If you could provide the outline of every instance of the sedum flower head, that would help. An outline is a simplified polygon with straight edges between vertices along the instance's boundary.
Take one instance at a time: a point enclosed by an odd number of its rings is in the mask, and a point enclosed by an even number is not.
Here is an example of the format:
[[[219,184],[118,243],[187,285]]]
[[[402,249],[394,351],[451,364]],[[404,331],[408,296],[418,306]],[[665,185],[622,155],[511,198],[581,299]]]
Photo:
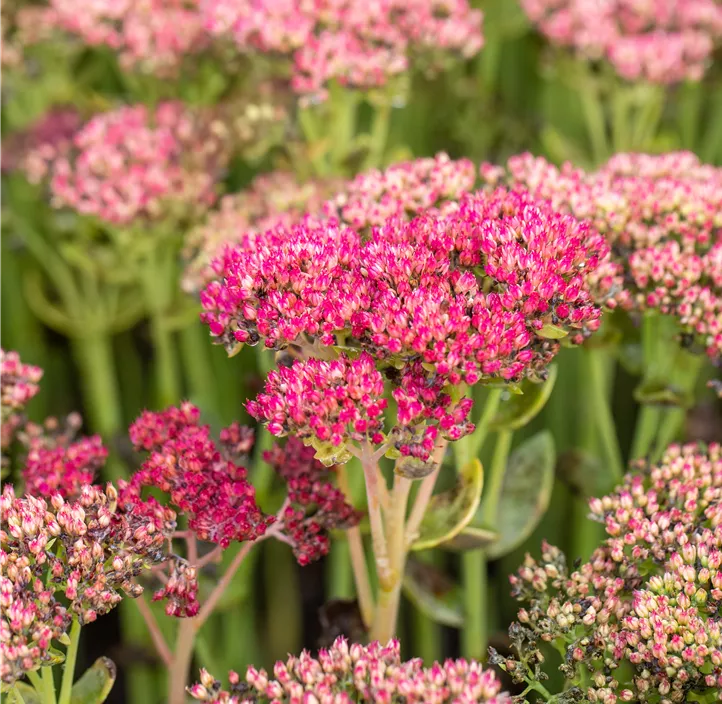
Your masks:
[[[395,77],[407,71],[410,61],[417,61],[428,70],[435,70],[443,66],[449,56],[471,57],[479,51],[483,43],[481,32],[481,12],[471,9],[465,0],[417,0],[402,2],[394,0],[372,5],[356,0],[340,0],[320,5],[299,0],[276,0],[260,3],[253,0],[204,0],[201,7],[206,26],[211,35],[230,39],[241,52],[251,54],[259,52],[291,61],[291,85],[300,94],[320,100],[327,97],[329,83],[335,81],[345,86],[364,89],[382,86]]]
[[[157,502],[154,498],[142,499],[143,487],[155,487],[168,494],[170,503],[187,516],[189,529],[193,531],[199,539],[215,543],[225,548],[233,541],[252,541],[262,536],[275,518],[264,515],[256,503],[254,487],[249,483],[245,467],[234,462],[222,453],[210,435],[210,428],[199,424],[200,413],[196,407],[186,402],[178,408],[170,408],[162,412],[145,411],[130,427],[130,437],[136,449],[149,452],[149,457],[128,482],[120,481],[120,500],[127,511],[156,510]]]
[[[17,352],[0,350],[0,432],[3,461],[5,453],[12,443],[18,430],[24,424],[22,412],[27,404],[39,391],[39,383],[44,372],[38,367],[22,363]]]
[[[198,0],[96,0],[91,4],[70,0],[51,0],[37,19],[43,30],[42,38],[53,32],[65,34],[89,46],[106,47],[117,53],[122,67],[164,77],[176,77],[185,56],[197,54],[208,47],[209,38],[203,27]]]
[[[0,559],[0,605],[3,609],[0,624],[0,647],[2,651],[2,681],[8,684],[50,660],[51,641],[62,637],[74,617],[85,624],[110,611],[122,599],[121,592],[136,598],[143,589],[132,580],[141,572],[164,558],[164,546],[175,526],[174,515],[160,510],[153,514],[126,512],[119,507],[117,490],[110,484],[105,489],[85,484],[76,500],[67,503],[58,493],[47,500],[31,496],[17,497],[11,486],[6,486],[0,498]]]
[[[315,459],[313,448],[307,447],[297,437],[289,437],[284,447],[277,446],[264,454],[264,460],[271,465],[287,485],[287,504],[280,514],[281,529],[285,540],[290,543],[298,563],[303,566],[328,554],[330,546],[329,530],[351,527],[358,524],[362,515],[348,503],[343,492],[334,486],[332,480],[333,470]]]
[[[276,662],[272,676],[264,670],[249,667],[244,681],[236,672],[229,673],[230,687],[228,691],[205,670],[201,670],[201,681],[188,689],[195,700],[220,704],[246,704],[252,702],[276,702],[283,704],[294,702],[348,704],[371,701],[383,704],[440,704],[456,702],[487,702],[491,704],[510,704],[512,698],[501,690],[500,684],[491,670],[484,670],[478,662],[463,660],[450,660],[425,668],[421,660],[401,661],[399,641],[390,641],[385,647],[376,642],[367,645],[351,644],[339,637],[329,649],[321,649],[316,657],[305,651],[298,657],[292,656],[285,662]]]
[[[580,687],[583,681],[592,683],[583,689],[589,701],[611,704],[622,701],[649,702],[685,702],[688,695],[716,694],[722,689],[722,641],[720,611],[722,604],[722,450],[719,445],[701,446],[671,446],[657,466],[639,463],[613,495],[590,501],[591,514],[604,522],[608,537],[587,562],[571,573],[560,550],[544,544],[540,563],[529,557],[512,581],[515,595],[528,604],[519,613],[519,622],[514,629],[521,646],[521,662],[498,660],[518,676],[522,675],[538,640],[552,643],[566,655],[561,670]]]
[[[57,207],[66,207],[114,225],[127,225],[134,222],[154,221],[170,214],[180,218],[204,211],[216,200],[216,183],[225,159],[223,129],[205,114],[192,111],[179,102],[164,102],[152,111],[142,105],[127,106],[95,116],[76,132],[69,148],[60,151],[44,147],[44,152],[32,161],[34,168],[28,175],[35,181],[49,177],[52,202]]]
[[[685,80],[699,80],[711,62],[711,54],[722,38],[722,7],[714,0],[656,0],[652,2],[638,2],[634,0],[609,0],[605,2],[589,2],[585,0],[522,0],[522,6],[530,19],[552,43],[571,47],[587,59],[608,61],[622,78],[629,80],[644,80],[656,83],[675,83]]]
[[[492,185],[505,178],[517,185],[522,185],[539,197],[547,199],[555,206],[589,221],[611,244],[614,265],[600,281],[600,293],[605,297],[614,296],[611,302],[637,311],[656,310],[677,320],[684,335],[703,347],[711,358],[718,358],[722,352],[722,174],[722,169],[703,164],[692,153],[676,152],[658,156],[639,154],[617,154],[597,171],[589,174],[567,165],[559,169],[539,158],[526,154],[510,159],[505,169],[486,164],[481,167],[482,178]]]

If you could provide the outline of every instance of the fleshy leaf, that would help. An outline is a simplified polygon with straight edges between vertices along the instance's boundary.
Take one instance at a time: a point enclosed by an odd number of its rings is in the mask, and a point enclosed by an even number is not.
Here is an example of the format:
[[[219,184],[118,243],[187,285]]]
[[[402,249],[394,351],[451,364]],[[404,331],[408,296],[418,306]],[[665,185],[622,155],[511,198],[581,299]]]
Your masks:
[[[492,420],[490,426],[491,430],[516,430],[526,425],[541,411],[551,395],[557,376],[557,365],[550,365],[548,378],[543,383],[535,383],[529,380],[525,380],[522,385],[523,394],[512,396],[509,400],[502,403],[498,412]]]
[[[584,497],[604,496],[612,491],[615,483],[610,478],[599,458],[585,450],[579,449],[571,449],[559,455],[556,464],[556,473],[558,478],[568,486],[574,495]]]
[[[65,660],[65,654],[58,650],[54,648],[49,648],[48,653],[49,659],[44,660],[43,663],[44,666],[54,666],[63,663]]]
[[[107,698],[115,682],[117,670],[113,661],[106,657],[100,657],[94,663],[73,686],[71,694],[71,704],[102,704]]]
[[[461,552],[478,549],[486,548],[500,538],[498,533],[482,525],[475,514],[474,520],[470,523],[457,535],[451,540],[443,544],[441,547],[448,550]]]
[[[461,532],[472,520],[478,507],[483,486],[483,467],[478,459],[474,459],[462,467],[457,477],[456,485],[451,489],[433,496],[419,528],[419,536],[411,546],[411,550],[421,550],[431,548],[451,540]]]
[[[568,335],[567,331],[560,327],[552,324],[546,323],[541,329],[537,331],[537,335],[544,338],[549,339],[560,339],[564,338]]]
[[[407,564],[403,582],[404,593],[415,606],[424,614],[436,622],[450,627],[461,628],[464,622],[464,614],[461,589],[451,578],[438,568],[417,559],[410,558]]]
[[[499,540],[490,545],[487,552],[489,558],[496,559],[509,553],[524,541],[535,529],[548,507],[553,489],[556,455],[553,437],[549,431],[542,431],[527,440],[511,454],[507,465],[497,511],[498,520],[495,528],[499,533]]]
[[[43,701],[39,693],[30,684],[23,682],[16,682],[13,686],[19,693],[22,697],[23,704],[42,704]],[[6,701],[13,702],[12,696],[8,696]],[[3,689],[3,692],[10,691]]]

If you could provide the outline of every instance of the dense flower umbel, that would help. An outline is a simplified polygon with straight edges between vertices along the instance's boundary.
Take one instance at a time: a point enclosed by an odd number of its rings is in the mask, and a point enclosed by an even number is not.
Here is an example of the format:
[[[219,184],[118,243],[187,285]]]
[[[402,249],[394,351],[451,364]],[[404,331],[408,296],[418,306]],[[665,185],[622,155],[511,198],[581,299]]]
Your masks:
[[[177,556],[173,556],[169,559],[170,565],[169,576],[163,587],[155,592],[153,596],[153,601],[159,601],[166,600],[165,612],[169,616],[183,618],[193,617],[197,615],[200,609],[200,604],[198,600],[198,589],[197,570],[185,560]]]
[[[522,0],[522,6],[530,18],[553,43],[571,46],[587,58],[608,60],[622,77],[629,80],[646,80],[658,83],[670,83],[686,80],[699,80],[710,62],[713,49],[722,39],[722,8],[716,0],[654,0],[650,2],[639,2],[635,0],[609,0],[605,2],[588,2],[584,0]]]
[[[120,3],[113,0],[97,0],[90,4],[76,0],[51,0],[42,13],[37,13],[36,20],[43,28],[43,37],[52,30],[68,34],[91,46],[104,46],[118,52],[121,65],[125,68],[165,76],[176,75],[184,57],[200,52],[208,46],[209,38],[204,30],[197,0],[124,0]]]
[[[248,480],[246,469],[224,456],[211,438],[209,426],[199,426],[199,410],[187,401],[178,408],[170,408],[163,412],[144,412],[130,427],[130,437],[136,449],[150,451],[150,456],[128,482],[120,482],[120,500],[126,510],[142,512],[157,505],[155,499],[141,500],[142,489],[146,486],[156,487],[169,494],[170,502],[187,516],[189,528],[202,540],[216,543],[225,549],[233,541],[252,541],[262,536],[275,518],[263,514],[255,501],[255,490]]]
[[[374,370],[379,369],[395,388],[401,427],[424,421],[453,440],[472,430],[466,419],[471,404],[451,404],[451,387],[494,379],[517,382],[527,376],[543,379],[546,366],[560,347],[557,338],[568,334],[577,343],[598,327],[601,309],[593,303],[589,283],[608,265],[609,249],[603,237],[572,217],[533,201],[526,193],[500,190],[466,196],[447,215],[432,210],[409,221],[395,217],[364,235],[336,223],[310,222],[266,232],[225,253],[216,268],[223,278],[210,284],[200,297],[211,333],[232,352],[240,343],[257,344],[261,339],[268,348],[281,349],[292,344],[313,359],[273,373],[264,394],[248,406],[252,413],[267,422],[273,434],[298,433],[322,451],[321,442],[340,449],[346,440],[377,442],[381,427],[383,377]],[[343,375],[360,374],[364,380],[360,390]],[[344,356],[334,360],[340,349],[362,353],[360,357]],[[427,453],[435,438],[427,434],[420,457]]]
[[[291,545],[298,563],[303,566],[327,554],[330,547],[328,531],[338,528],[348,528],[358,524],[362,515],[347,502],[345,496],[331,481],[332,471],[314,458],[314,448],[306,447],[297,437],[289,437],[284,447],[275,446],[272,450],[264,454],[264,458],[286,482],[288,491],[287,504],[279,516],[285,538]]]
[[[482,46],[481,13],[470,9],[466,0],[393,0],[372,4],[357,0],[342,0],[319,4],[296,0],[277,0],[262,2],[254,0],[203,0],[201,6],[208,30],[214,35],[231,37],[242,52],[259,52],[292,58],[292,85],[297,92],[322,98],[326,96],[328,83],[333,80],[352,87],[365,88],[383,85],[391,78],[407,70],[410,59],[419,59],[427,70],[443,65],[445,56],[455,53],[465,57],[474,56]]]
[[[571,211],[578,217],[591,220],[595,228],[606,236],[612,247],[617,272],[608,278],[606,286],[622,306],[640,310],[655,309],[678,320],[684,333],[705,348],[710,357],[719,357],[722,350],[722,169],[702,164],[693,154],[683,152],[656,156],[637,154],[617,154],[597,172],[587,174],[568,165],[558,169],[541,159],[526,154],[510,159],[506,171],[487,164],[482,166],[482,177],[493,184],[506,175],[514,184],[526,186],[536,195],[550,200],[554,206]]]
[[[39,392],[38,384],[44,372],[38,367],[22,363],[17,352],[11,351],[6,352],[0,348],[0,402],[1,446],[3,455],[12,442],[18,429],[23,423],[22,412],[27,403]]]
[[[443,152],[432,158],[423,158],[391,165],[384,172],[374,169],[360,174],[353,179],[332,199],[325,204],[323,209],[326,214],[359,230],[382,225],[392,217],[411,217],[424,211],[445,212],[453,209],[464,194],[472,190],[476,180],[475,165],[468,159],[452,160]]]
[[[160,509],[154,513],[123,512],[118,509],[118,495],[113,486],[105,488],[84,486],[77,501],[65,502],[58,493],[48,501],[30,496],[16,497],[11,486],[6,486],[0,499],[0,564],[2,571],[0,582],[2,676],[3,682],[12,682],[49,659],[50,640],[60,638],[74,616],[84,625],[110,610],[121,600],[121,591],[136,598],[143,590],[132,579],[164,557],[164,545],[175,526],[173,514]]]
[[[604,522],[609,537],[587,562],[570,575],[561,552],[545,544],[540,564],[529,558],[512,581],[516,596],[530,604],[518,614],[531,651],[537,638],[553,643],[567,654],[561,669],[579,684],[582,671],[590,673],[591,684],[585,692],[590,701],[611,704],[620,701],[655,702],[684,702],[691,693],[713,695],[722,692],[722,457],[720,445],[701,446],[670,446],[659,465],[650,467],[640,463],[614,495],[590,501],[591,512]],[[505,662],[506,667],[521,677],[531,676],[520,663]],[[522,662],[530,656],[522,648]]]
[[[142,105],[128,106],[95,116],[76,133],[69,148],[62,151],[44,148],[44,152],[26,160],[33,167],[27,176],[34,182],[49,176],[53,204],[57,207],[69,207],[84,215],[91,215],[115,225],[124,225],[135,221],[156,220],[170,213],[177,217],[188,216],[204,211],[215,201],[217,180],[227,156],[224,146],[225,132],[221,126],[204,113],[194,112],[177,102],[162,103],[152,112]]]
[[[249,667],[244,682],[236,672],[229,673],[230,691],[223,691],[221,683],[201,669],[201,682],[188,689],[196,700],[218,704],[248,704],[255,702],[326,704],[353,704],[357,702],[375,702],[379,704],[430,704],[486,702],[493,704],[510,704],[512,698],[501,690],[500,684],[491,670],[485,670],[475,661],[451,660],[425,668],[419,658],[402,663],[398,641],[390,641],[385,647],[376,641],[367,646],[347,643],[345,639],[339,637],[329,649],[321,649],[316,658],[304,651],[299,657],[291,656],[285,663],[277,661],[272,677],[264,670]]]

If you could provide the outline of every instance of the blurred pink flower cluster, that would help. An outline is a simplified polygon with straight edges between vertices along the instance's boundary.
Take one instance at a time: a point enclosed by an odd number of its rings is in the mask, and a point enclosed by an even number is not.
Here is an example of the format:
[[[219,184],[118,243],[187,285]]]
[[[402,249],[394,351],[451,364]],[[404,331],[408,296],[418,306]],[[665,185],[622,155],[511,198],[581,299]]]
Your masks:
[[[321,649],[316,657],[305,651],[299,656],[290,656],[286,662],[277,661],[272,676],[264,670],[248,667],[244,681],[237,672],[229,672],[230,691],[223,690],[221,683],[206,671],[201,669],[201,681],[188,689],[194,699],[215,704],[244,704],[268,702],[331,702],[341,704],[370,701],[385,704],[400,701],[410,704],[450,704],[454,702],[485,702],[489,704],[511,704],[511,696],[501,691],[501,686],[492,670],[485,670],[476,661],[450,660],[425,668],[421,659],[401,661],[399,641],[391,641],[384,646],[377,642],[367,645],[351,644],[339,637],[329,649]]]
[[[406,71],[411,59],[419,58],[430,68],[436,68],[450,52],[469,58],[479,51],[483,43],[480,11],[470,9],[467,0],[334,0],[201,0],[201,9],[207,29],[212,35],[232,37],[240,51],[292,57],[292,85],[296,92],[318,98],[326,97],[329,82],[334,80],[346,86],[364,88],[384,85],[391,77]]]
[[[644,80],[656,83],[674,83],[686,80],[699,80],[711,62],[711,54],[722,39],[722,6],[715,0],[562,0],[522,0],[521,4],[532,22],[555,44],[572,47],[585,57],[591,59],[605,59],[611,63],[619,75],[628,80]]]
[[[53,145],[46,143],[25,159],[28,178],[35,183],[49,177],[52,202],[55,207],[69,207],[84,215],[91,215],[114,225],[126,225],[137,220],[156,220],[170,213],[178,217],[204,212],[215,200],[217,180],[221,175],[227,157],[223,128],[207,114],[192,111],[179,102],[165,102],[152,111],[142,105],[128,106],[95,116],[76,132],[72,140]]]
[[[703,346],[710,358],[722,356],[722,169],[703,164],[692,153],[682,152],[656,156],[641,154],[617,154],[595,172],[587,173],[568,164],[559,169],[542,159],[526,154],[509,159],[506,169],[484,163],[481,168],[481,177],[493,186],[501,180],[528,189],[537,197],[549,200],[554,207],[569,211],[581,219],[588,219],[610,242],[622,287],[618,287],[615,296],[619,304],[639,310],[657,310],[678,319],[682,330]]]
[[[570,334],[572,342],[579,342],[599,325],[601,310],[592,300],[589,281],[608,265],[609,249],[602,235],[522,193],[501,190],[466,196],[445,215],[433,209],[411,220],[394,217],[364,235],[335,222],[307,222],[257,235],[238,247],[227,249],[215,266],[219,278],[202,291],[201,300],[212,335],[232,350],[243,343],[279,349],[294,345],[310,358],[336,354],[327,347],[366,353],[359,357],[328,361],[308,360],[273,374],[265,394],[248,407],[267,421],[273,433],[300,432],[340,448],[345,438],[374,440],[379,425],[367,415],[369,399],[362,401],[363,412],[342,411],[341,398],[357,398],[343,376],[363,364],[364,392],[376,404],[385,380],[373,376],[377,366],[396,389],[400,423],[405,426],[427,421],[453,440],[471,430],[466,421],[469,405],[452,405],[447,386],[497,379],[517,382],[526,376],[543,377],[546,366],[559,348],[558,338]],[[318,413],[320,398],[310,400],[301,389],[318,394],[325,383],[329,385],[328,400],[334,406],[326,422]]]
[[[629,80],[643,79],[659,83],[671,83],[687,79],[699,80],[710,62],[712,50],[722,37],[722,7],[713,0],[654,0],[650,2],[638,2],[634,0],[604,0],[598,3],[582,0],[523,0],[522,4],[530,18],[555,43],[572,46],[590,58],[605,58],[610,61],[620,75]]]
[[[44,372],[39,367],[22,363],[17,352],[0,350],[0,414],[1,426],[0,433],[3,455],[12,443],[18,429],[23,423],[22,412],[27,404],[39,391],[39,383]]]
[[[176,76],[184,57],[205,50],[209,42],[198,7],[198,0],[93,0],[89,2],[74,0],[50,0],[41,13],[35,8],[28,8],[36,25],[42,27],[45,38],[52,31],[64,32],[90,46],[104,46],[118,52],[120,63],[126,69],[134,69],[162,76]],[[22,22],[27,35],[31,27],[28,20]],[[39,38],[37,27],[27,39]]]
[[[545,543],[539,563],[529,556],[512,582],[516,596],[529,604],[519,612],[519,621],[538,638],[564,649],[565,661],[561,668],[570,679],[582,670],[589,685],[582,691],[589,701],[610,704],[621,702],[684,702],[689,691],[715,693],[722,691],[722,534],[718,528],[722,522],[722,451],[720,446],[670,446],[661,461],[652,467],[641,461],[611,495],[590,501],[591,513],[605,524],[608,537],[587,562],[570,574],[561,551]]]

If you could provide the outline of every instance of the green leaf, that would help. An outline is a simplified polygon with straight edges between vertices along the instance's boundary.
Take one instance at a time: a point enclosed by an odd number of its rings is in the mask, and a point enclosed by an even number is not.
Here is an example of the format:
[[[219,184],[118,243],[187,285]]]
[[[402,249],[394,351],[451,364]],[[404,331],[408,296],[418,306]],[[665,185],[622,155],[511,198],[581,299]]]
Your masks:
[[[50,648],[48,651],[49,659],[43,660],[43,667],[48,666],[52,667],[59,664],[63,663],[65,660],[65,654],[58,650],[54,648]]]
[[[449,576],[434,566],[424,563],[417,559],[412,558],[408,560],[403,581],[403,589],[406,596],[421,612],[436,622],[450,627],[461,628],[464,622],[464,613],[461,589]]]
[[[474,459],[462,467],[457,477],[456,485],[450,490],[437,494],[432,497],[419,529],[419,535],[410,550],[421,550],[434,547],[450,540],[460,533],[472,520],[478,507],[483,486],[483,468],[479,459]]]
[[[22,697],[23,704],[42,704],[42,699],[39,693],[30,684],[23,682],[16,682],[13,687],[11,687],[7,690],[3,689],[4,692],[12,692],[13,689],[16,689]],[[10,694],[6,701],[12,703],[15,701]]]
[[[499,523],[494,527],[499,533],[500,538],[489,546],[487,554],[490,559],[496,559],[509,553],[524,541],[535,529],[548,507],[553,487],[556,455],[553,436],[546,430],[538,433],[526,441],[511,454],[508,462],[500,495],[497,513]]]
[[[537,335],[544,338],[549,339],[561,339],[567,336],[568,332],[562,328],[558,326],[547,323],[541,329],[537,331]]]
[[[107,698],[114,684],[117,673],[116,667],[112,660],[106,657],[101,657],[75,682],[71,694],[71,704],[102,704]]]
[[[694,395],[693,391],[683,388],[667,379],[659,378],[650,378],[645,380],[634,390],[634,397],[639,403],[659,406],[688,408],[694,403]]]
[[[480,523],[477,519],[478,513],[471,522],[462,531],[451,540],[443,544],[441,547],[447,550],[461,552],[483,548],[486,548],[499,539],[499,534]]]
[[[604,496],[614,489],[614,482],[598,457],[583,449],[571,449],[564,452],[557,458],[556,469],[556,476],[568,486],[574,495],[588,498]]]
[[[526,379],[522,384],[522,394],[513,396],[507,401],[502,403],[497,413],[490,423],[491,430],[516,430],[528,424],[542,409],[549,398],[554,387],[557,376],[557,365],[550,365],[548,378],[543,383],[535,383]]]

